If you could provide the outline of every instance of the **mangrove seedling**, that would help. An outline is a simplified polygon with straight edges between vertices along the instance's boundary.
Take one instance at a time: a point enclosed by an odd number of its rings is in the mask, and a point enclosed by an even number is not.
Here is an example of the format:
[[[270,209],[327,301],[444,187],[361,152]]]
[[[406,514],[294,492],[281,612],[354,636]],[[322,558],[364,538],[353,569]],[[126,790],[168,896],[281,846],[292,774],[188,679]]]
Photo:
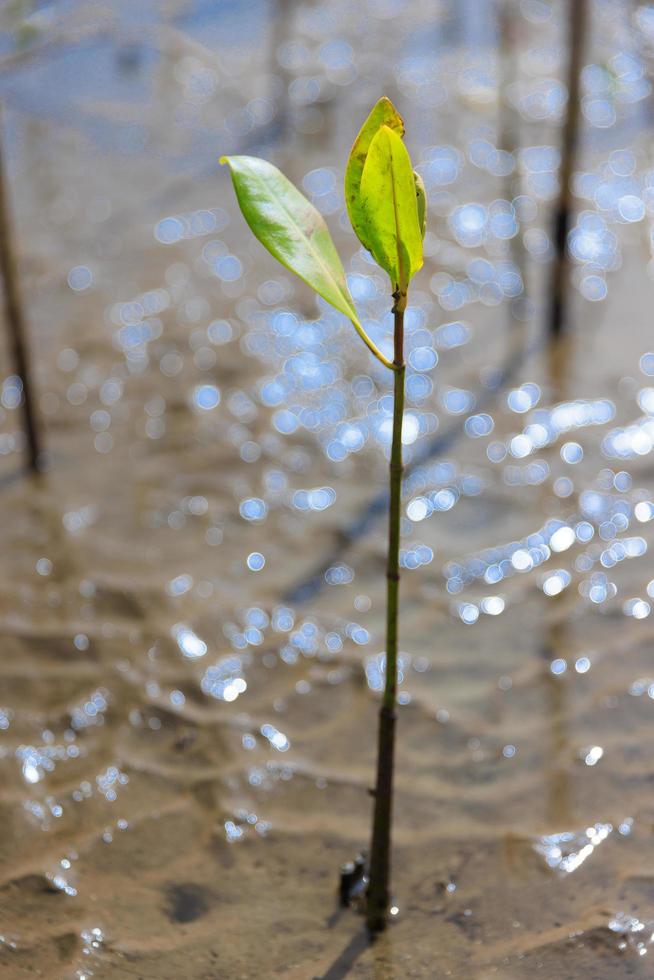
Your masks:
[[[248,156],[221,157],[221,162],[229,165],[238,204],[251,230],[270,253],[349,320],[374,357],[393,373],[394,390],[390,471],[387,577],[385,684],[379,716],[377,766],[367,900],[367,926],[374,933],[384,929],[388,918],[396,708],[399,601],[399,557],[402,475],[402,431],[405,389],[404,318],[410,281],[422,265],[426,209],[424,186],[413,168],[403,140],[404,124],[392,103],[384,97],[375,105],[352,146],[345,174],[345,200],[351,224],[362,245],[389,276],[394,320],[393,359],[384,355],[363,328],[347,285],[344,269],[322,215],[275,166],[264,160]]]

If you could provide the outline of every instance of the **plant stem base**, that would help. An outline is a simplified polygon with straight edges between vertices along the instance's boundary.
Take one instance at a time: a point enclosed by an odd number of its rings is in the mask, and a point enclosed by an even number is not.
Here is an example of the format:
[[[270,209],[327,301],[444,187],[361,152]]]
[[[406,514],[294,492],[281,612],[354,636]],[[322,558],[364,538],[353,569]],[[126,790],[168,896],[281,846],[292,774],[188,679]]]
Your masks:
[[[396,714],[394,709],[382,704],[379,716],[377,773],[370,867],[370,881],[368,889],[367,916],[367,926],[369,931],[373,933],[381,931],[386,927],[389,901],[390,875],[390,830],[392,819],[393,757],[395,736]]]

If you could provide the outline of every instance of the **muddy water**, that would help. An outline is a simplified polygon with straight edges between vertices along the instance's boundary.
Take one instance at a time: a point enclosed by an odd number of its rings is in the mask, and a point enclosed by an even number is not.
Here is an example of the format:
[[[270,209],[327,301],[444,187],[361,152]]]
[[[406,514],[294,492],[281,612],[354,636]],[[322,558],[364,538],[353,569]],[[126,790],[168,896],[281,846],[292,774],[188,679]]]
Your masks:
[[[392,4],[277,10],[249,7],[245,31],[235,4],[220,13],[191,4],[136,14],[118,5],[62,9],[38,40],[44,49],[7,60],[1,80],[10,108],[7,131],[23,279],[51,468],[36,481],[20,472],[20,431],[9,367],[3,370],[0,721],[0,965],[6,978],[330,978],[623,978],[651,976],[654,863],[651,745],[654,689],[649,583],[654,485],[650,449],[652,284],[647,272],[647,219],[631,220],[647,188],[648,149],[636,132],[640,101],[586,139],[584,169],[611,195],[620,179],[621,221],[610,207],[577,250],[596,249],[576,284],[605,300],[591,303],[574,292],[572,339],[553,353],[542,344],[538,315],[543,275],[538,233],[547,218],[547,157],[525,162],[516,186],[527,198],[521,227],[531,252],[486,229],[477,244],[478,210],[447,223],[454,207],[502,198],[507,178],[469,161],[493,134],[497,110],[486,99],[487,49],[470,58],[479,73],[458,87],[458,65],[430,48],[432,38],[462,39],[445,8],[413,7],[401,30]],[[273,154],[327,213],[375,336],[388,342],[385,288],[339,224],[338,168],[354,128],[345,99],[354,98],[357,120],[382,85],[405,109],[417,159],[432,163],[430,252],[408,320],[412,362],[409,400],[394,884],[398,914],[389,932],[369,948],[357,912],[336,910],[337,868],[368,842],[377,696],[383,669],[384,486],[389,384],[342,324],[281,273],[246,236],[214,158],[224,150]],[[536,34],[557,27],[524,21],[529,47],[520,84],[528,95],[555,68]],[[497,264],[520,262],[529,302],[511,302],[514,278],[498,287]],[[519,125],[525,146],[553,142],[548,121]],[[626,146],[630,132],[635,162],[613,155]]]

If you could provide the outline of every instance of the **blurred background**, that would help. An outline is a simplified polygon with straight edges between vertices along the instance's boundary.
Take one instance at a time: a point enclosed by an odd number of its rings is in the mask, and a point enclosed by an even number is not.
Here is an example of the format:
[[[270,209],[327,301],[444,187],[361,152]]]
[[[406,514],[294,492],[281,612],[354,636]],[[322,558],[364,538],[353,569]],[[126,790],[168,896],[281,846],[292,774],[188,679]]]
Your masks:
[[[5,312],[0,338],[0,764],[3,792],[0,802],[0,964],[6,976],[75,978],[450,977],[468,980],[648,977],[654,952],[651,729],[654,696],[651,525],[654,516],[653,157],[654,4],[620,0],[249,0],[52,0],[5,0],[0,9],[1,152],[5,191],[0,216]],[[348,150],[372,105],[385,93],[406,119],[406,142],[429,195],[424,268],[414,280],[408,308],[400,703],[394,881],[399,912],[392,930],[369,949],[356,912],[336,912],[338,866],[368,844],[378,691],[382,689],[386,488],[393,378],[369,355],[347,322],[278,265],[247,232],[219,155],[241,153],[272,159],[323,213],[337,244],[364,327],[384,352],[393,350],[389,286],[348,227],[341,184]],[[30,444],[24,409],[31,406],[36,443]]]

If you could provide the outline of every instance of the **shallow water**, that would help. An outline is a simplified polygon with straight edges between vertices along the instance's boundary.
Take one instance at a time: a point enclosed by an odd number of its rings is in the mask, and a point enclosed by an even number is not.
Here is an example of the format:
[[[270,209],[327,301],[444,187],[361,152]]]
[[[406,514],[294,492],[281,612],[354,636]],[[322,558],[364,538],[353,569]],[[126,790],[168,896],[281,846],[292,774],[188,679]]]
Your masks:
[[[587,76],[587,114],[606,123],[586,132],[579,203],[587,211],[574,236],[573,332],[559,350],[547,350],[541,330],[548,204],[553,188],[558,26],[537,3],[522,5],[523,50],[511,124],[526,150],[509,189],[500,155],[492,32],[478,25],[482,41],[462,76],[459,53],[427,39],[472,40],[441,4],[333,3],[319,7],[251,6],[243,29],[239,4],[155,6],[62,4],[21,56],[6,37],[0,84],[8,103],[7,139],[21,269],[51,467],[36,481],[22,475],[16,388],[9,367],[2,372],[0,610],[1,966],[7,978],[405,978],[600,980],[651,975],[654,862],[650,735],[654,705],[651,544],[654,491],[650,251],[651,200],[646,102],[637,72],[619,74],[622,98],[606,98],[595,74]],[[394,888],[399,911],[390,931],[369,948],[357,912],[336,910],[337,868],[368,842],[378,689],[383,679],[384,514],[390,383],[344,325],[277,268],[246,235],[216,157],[224,150],[272,154],[324,211],[348,263],[352,289],[376,339],[389,343],[386,288],[341,225],[340,167],[359,120],[383,87],[406,114],[409,143],[428,180],[433,234],[407,319],[410,355]],[[604,3],[592,53],[597,62],[636,48],[618,4]],[[500,203],[508,192],[523,195],[513,211]]]

